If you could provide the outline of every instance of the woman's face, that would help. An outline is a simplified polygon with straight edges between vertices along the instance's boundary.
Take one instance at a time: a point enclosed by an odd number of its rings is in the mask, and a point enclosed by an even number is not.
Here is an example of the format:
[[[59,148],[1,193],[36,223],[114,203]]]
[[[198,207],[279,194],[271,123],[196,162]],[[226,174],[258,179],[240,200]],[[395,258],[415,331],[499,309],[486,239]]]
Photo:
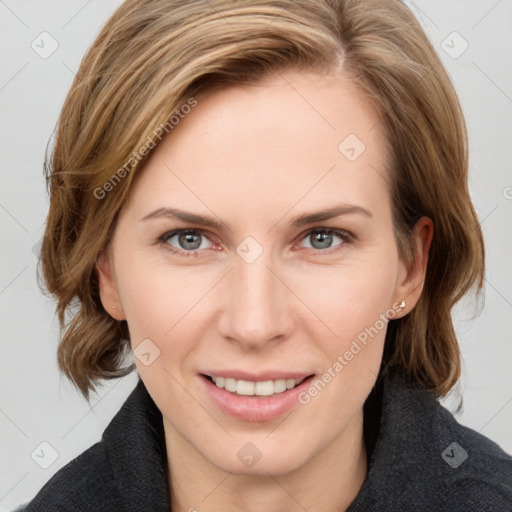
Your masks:
[[[163,415],[167,441],[186,448],[202,461],[235,474],[286,474],[310,462],[349,433],[361,437],[362,406],[378,375],[386,329],[386,316],[397,318],[412,308],[420,291],[417,273],[400,261],[394,236],[387,172],[388,155],[379,117],[346,79],[306,73],[288,72],[250,87],[232,87],[196,98],[198,104],[155,149],[120,214],[107,259],[100,262],[100,290],[105,309],[117,318],[127,320],[138,372]],[[402,311],[396,305],[407,296],[407,305]]]

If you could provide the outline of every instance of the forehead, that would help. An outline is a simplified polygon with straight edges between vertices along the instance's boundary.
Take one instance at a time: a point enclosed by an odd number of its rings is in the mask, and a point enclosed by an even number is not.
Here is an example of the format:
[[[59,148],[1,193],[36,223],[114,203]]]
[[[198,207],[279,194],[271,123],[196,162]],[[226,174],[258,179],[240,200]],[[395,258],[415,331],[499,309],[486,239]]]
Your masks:
[[[289,72],[268,78],[253,86],[231,86],[195,97],[197,104],[163,140],[154,150],[132,192],[134,206],[140,214],[147,213],[148,201],[157,208],[179,201],[181,207],[208,213],[207,202],[213,210],[226,211],[227,207],[261,217],[265,211],[284,213],[298,203],[305,209],[318,206],[327,201],[372,203],[387,194],[386,180],[387,154],[385,140],[378,114],[351,81],[345,78],[311,73]]]

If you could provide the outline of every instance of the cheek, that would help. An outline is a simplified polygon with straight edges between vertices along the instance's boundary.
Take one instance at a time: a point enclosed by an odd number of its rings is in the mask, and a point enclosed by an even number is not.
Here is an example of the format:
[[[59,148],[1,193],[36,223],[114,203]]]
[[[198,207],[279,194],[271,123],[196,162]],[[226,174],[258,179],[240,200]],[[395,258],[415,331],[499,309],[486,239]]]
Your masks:
[[[318,331],[312,339],[319,339],[318,330],[323,329],[323,339],[328,336],[335,348],[339,348],[356,337],[366,328],[374,325],[389,308],[394,296],[398,269],[398,256],[394,257],[393,252],[374,251],[366,253],[363,257],[355,256],[336,266],[316,266],[307,278],[297,274],[290,280],[292,288],[308,307],[309,312],[305,311],[307,317],[317,321],[309,323]]]
[[[173,325],[173,321],[179,314],[184,305],[193,300],[195,293],[190,281],[191,275],[186,275],[178,269],[173,269],[171,264],[166,263],[164,249],[153,247],[141,249],[128,241],[123,244],[123,251],[121,245],[117,248],[116,269],[119,293],[129,326],[142,334],[159,329],[165,332]]]
[[[185,359],[186,354],[195,348],[196,343],[209,320],[210,305],[213,301],[211,292],[219,278],[213,273],[198,272],[196,268],[174,268],[161,259],[157,262],[134,252],[132,257],[124,256],[118,264],[119,275],[123,276],[119,288],[121,299],[126,316],[133,350],[144,340],[149,339],[157,346],[163,356],[172,354],[172,359],[176,364]],[[146,368],[140,368],[143,372]]]
[[[387,326],[386,316],[392,303],[398,267],[397,261],[392,257],[382,256],[379,264],[360,263],[318,274],[315,280],[315,293],[308,294],[308,305],[322,321],[309,322],[310,330],[308,338],[315,341],[318,350],[323,356],[323,365],[315,381],[300,399],[302,404],[312,404],[318,428],[330,425],[329,430],[335,435],[337,427],[360,407],[371,390],[380,367]],[[304,286],[303,293],[306,294],[308,288]],[[308,323],[302,325],[307,329]]]

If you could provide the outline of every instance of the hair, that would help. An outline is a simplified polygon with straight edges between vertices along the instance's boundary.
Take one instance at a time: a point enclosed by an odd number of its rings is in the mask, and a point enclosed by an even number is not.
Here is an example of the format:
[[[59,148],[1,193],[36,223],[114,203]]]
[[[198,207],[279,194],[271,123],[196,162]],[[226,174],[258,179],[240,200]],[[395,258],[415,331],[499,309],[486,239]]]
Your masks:
[[[382,364],[406,375],[419,385],[443,397],[456,384],[461,372],[460,353],[451,315],[452,308],[470,289],[482,293],[484,274],[484,247],[481,229],[467,187],[468,149],[465,121],[455,90],[438,56],[417,19],[401,0],[209,0],[126,0],[110,17],[85,55],[61,111],[51,151],[47,148],[45,169],[50,205],[41,251],[40,266],[46,291],[56,298],[61,334],[58,350],[58,366],[87,399],[100,380],[121,377],[132,371],[136,365],[122,366],[130,347],[128,325],[109,316],[100,301],[96,263],[111,241],[119,211],[125,203],[136,176],[142,170],[152,147],[194,106],[194,97],[230,85],[255,85],[267,76],[289,70],[335,73],[341,70],[377,109],[391,154],[388,172],[396,241],[400,257],[410,262],[413,253],[412,230],[422,215],[433,219],[434,230],[424,288],[417,304],[407,316],[389,322]]]

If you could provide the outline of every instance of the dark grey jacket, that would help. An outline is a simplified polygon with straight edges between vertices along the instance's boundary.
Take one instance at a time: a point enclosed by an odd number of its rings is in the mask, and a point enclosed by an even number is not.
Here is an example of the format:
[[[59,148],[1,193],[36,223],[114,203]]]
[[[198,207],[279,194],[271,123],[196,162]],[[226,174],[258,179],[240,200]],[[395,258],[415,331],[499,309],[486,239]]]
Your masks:
[[[433,394],[414,387],[401,376],[384,374],[380,377],[365,406],[365,436],[369,460],[368,477],[347,512],[512,512],[512,457],[486,437],[459,424],[450,412],[437,401]],[[13,512],[166,512],[170,511],[165,442],[161,414],[140,379],[138,384],[106,429],[101,440],[58,471],[31,501]]]

